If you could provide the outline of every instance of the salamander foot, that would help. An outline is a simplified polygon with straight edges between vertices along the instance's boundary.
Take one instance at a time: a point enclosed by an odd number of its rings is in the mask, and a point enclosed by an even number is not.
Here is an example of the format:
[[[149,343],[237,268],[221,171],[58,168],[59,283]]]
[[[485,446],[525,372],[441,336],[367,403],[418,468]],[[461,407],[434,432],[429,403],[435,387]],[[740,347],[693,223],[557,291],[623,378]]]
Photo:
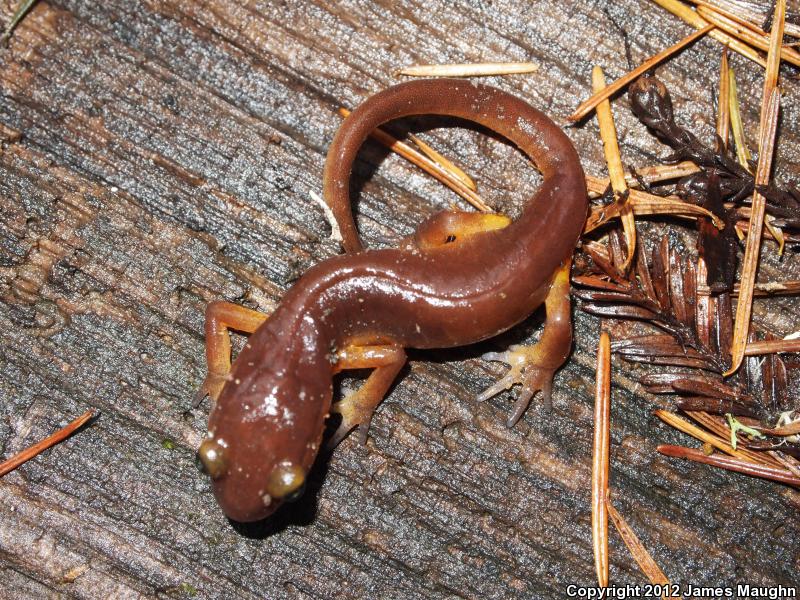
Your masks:
[[[198,407],[207,395],[214,403],[217,400],[228,377],[218,374],[208,373],[206,377],[194,396],[192,404],[194,408]]]
[[[538,366],[535,361],[537,353],[538,345],[534,346],[515,345],[510,347],[508,351],[500,353],[488,353],[483,355],[482,359],[507,363],[510,367],[508,373],[491,386],[486,389],[476,398],[480,401],[486,400],[517,384],[522,385],[521,390],[507,421],[507,426],[511,427],[516,423],[525,411],[534,395],[541,390],[543,401],[547,407],[551,407],[551,396],[553,377],[560,364],[554,367]]]
[[[342,419],[340,424],[326,445],[327,450],[333,450],[353,429],[358,429],[359,442],[365,445],[372,415],[391,386],[398,373],[406,361],[406,355],[402,347],[394,345],[374,346],[350,346],[339,352],[335,370],[374,368],[364,384],[356,391],[349,394],[343,399],[332,406],[331,411],[340,414]]]
[[[551,404],[551,393],[554,374],[565,362],[571,349],[572,337],[571,311],[569,297],[569,274],[571,261],[567,260],[557,271],[545,301],[546,317],[545,328],[539,342],[534,345],[513,345],[505,352],[483,354],[483,359],[508,363],[510,370],[499,380],[480,394],[477,400],[485,400],[519,383],[522,387],[519,396],[507,421],[507,426],[512,427],[520,418],[537,392],[541,392],[545,405],[549,408]]]
[[[226,382],[230,378],[231,364],[231,348],[230,333],[231,329],[249,334],[254,332],[267,320],[267,315],[239,305],[221,301],[209,303],[206,312],[205,330],[206,344],[207,375],[193,399],[193,406],[197,408],[207,394],[215,403]]]
[[[369,427],[374,412],[382,397],[367,397],[358,390],[332,406],[331,412],[341,414],[341,423],[329,440],[326,446],[328,450],[332,450],[355,428],[358,432],[358,440],[361,445],[366,444]]]

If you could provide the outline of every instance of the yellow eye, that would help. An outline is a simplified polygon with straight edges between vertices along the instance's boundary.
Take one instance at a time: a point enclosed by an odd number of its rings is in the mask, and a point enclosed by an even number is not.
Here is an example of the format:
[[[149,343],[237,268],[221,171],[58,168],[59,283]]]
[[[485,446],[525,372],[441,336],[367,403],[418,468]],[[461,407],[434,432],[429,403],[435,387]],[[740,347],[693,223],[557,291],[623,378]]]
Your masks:
[[[292,501],[298,498],[302,494],[305,481],[305,474],[302,468],[290,462],[284,462],[275,467],[268,477],[266,488],[267,493],[273,498],[281,499],[287,501]]]
[[[197,452],[197,456],[204,472],[209,475],[212,479],[216,479],[223,475],[226,469],[226,464],[224,450],[221,445],[212,439],[206,439],[201,444]]]

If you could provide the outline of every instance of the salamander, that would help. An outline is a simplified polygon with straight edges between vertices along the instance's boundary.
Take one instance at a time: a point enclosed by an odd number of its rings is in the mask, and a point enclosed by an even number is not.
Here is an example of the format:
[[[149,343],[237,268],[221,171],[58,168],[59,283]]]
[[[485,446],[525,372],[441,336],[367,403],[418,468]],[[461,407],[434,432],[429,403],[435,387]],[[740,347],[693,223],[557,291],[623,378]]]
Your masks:
[[[533,346],[512,346],[508,351],[484,356],[511,365],[507,374],[478,397],[483,400],[519,383],[522,388],[508,422],[510,426],[519,419],[534,394],[541,391],[548,402],[553,375],[567,358],[572,341],[568,277],[572,252],[583,227],[588,207],[583,170],[573,144],[554,122],[523,100],[495,88],[460,80],[436,79],[402,83],[368,98],[343,122],[330,147],[324,169],[323,194],[339,225],[346,253],[327,259],[309,269],[287,292],[271,316],[226,302],[210,303],[206,315],[206,351],[209,373],[200,391],[214,398],[206,437],[197,451],[221,508],[230,519],[242,522],[260,520],[299,495],[322,442],[326,420],[331,412],[341,413],[341,424],[332,437],[333,446],[355,428],[364,441],[372,414],[406,361],[405,348],[443,348],[475,343],[510,329],[545,302],[547,324],[539,342]],[[433,215],[395,249],[362,249],[350,205],[350,176],[358,151],[370,133],[385,122],[414,115],[452,116],[477,123],[507,138],[532,160],[542,175],[542,183],[515,220],[496,214],[446,211]],[[361,388],[332,406],[332,380],[342,369],[374,369]],[[229,329],[252,334],[232,365]]]

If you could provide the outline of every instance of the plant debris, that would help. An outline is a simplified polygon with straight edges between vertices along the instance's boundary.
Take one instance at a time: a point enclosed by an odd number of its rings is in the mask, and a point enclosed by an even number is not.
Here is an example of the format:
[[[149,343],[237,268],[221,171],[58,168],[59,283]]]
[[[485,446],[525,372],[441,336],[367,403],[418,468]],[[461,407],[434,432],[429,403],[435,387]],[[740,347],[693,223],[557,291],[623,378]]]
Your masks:
[[[472,179],[450,161],[434,150],[427,144],[418,145],[419,150],[396,138],[381,128],[377,128],[369,135],[375,140],[425,171],[455,192],[477,209],[483,212],[492,212],[491,207],[483,201],[475,191],[476,187]],[[351,111],[343,107],[338,110],[342,117],[348,117]],[[419,139],[414,136],[412,140],[418,143]]]
[[[66,439],[97,415],[95,409],[90,409],[61,429],[44,439],[3,462],[0,465],[0,478],[52,446]]]
[[[714,29],[708,34],[713,38],[720,42],[734,51],[746,57],[762,66],[766,66],[766,62],[763,57],[763,55],[747,44],[737,39],[718,29]],[[679,0],[652,0],[657,4],[696,28],[701,29],[708,26],[708,22],[694,10]]]
[[[600,337],[597,353],[596,370],[592,475],[592,516],[592,536],[596,574],[599,587],[607,587],[609,576],[609,559],[608,554],[609,478],[610,428],[611,374],[610,349],[610,336],[604,331]]]
[[[711,428],[718,433],[698,434],[704,429],[694,426],[682,430],[722,451],[737,452],[739,459],[787,470],[765,451],[779,451],[794,465],[794,457],[800,457],[800,440],[787,436],[776,435],[774,427],[800,420],[800,403],[792,383],[800,377],[800,364],[776,354],[768,354],[763,361],[755,357],[745,358],[745,368],[729,377],[724,376],[730,367],[733,332],[731,293],[714,295],[698,290],[698,282],[703,274],[691,260],[685,259],[670,245],[667,235],[649,253],[639,250],[633,271],[627,274],[623,268],[622,235],[615,229],[609,234],[607,243],[590,242],[584,243],[582,269],[574,275],[575,295],[583,301],[582,310],[601,317],[642,321],[656,328],[655,332],[634,331],[612,343],[612,350],[629,362],[653,365],[666,370],[646,374],[639,379],[649,393],[676,395],[676,406],[707,429]],[[734,433],[729,423],[737,424],[739,450],[730,441]],[[760,343],[751,335],[751,346]]]
[[[448,64],[432,65],[418,65],[406,67],[398,70],[397,75],[420,77],[465,77],[488,76],[515,74],[525,74],[537,71],[539,67],[538,63],[526,62],[491,62],[487,63]]]
[[[10,21],[0,37],[0,47],[5,47],[7,44],[14,30],[19,24],[37,0],[21,0],[17,5]]]
[[[589,98],[578,106],[568,118],[571,122],[576,122],[585,116],[601,102],[608,99],[638,77],[654,67],[662,61],[676,53],[713,29],[714,25],[709,25],[692,33],[670,47],[649,58],[638,67],[629,72],[609,85],[597,91]]]
[[[640,379],[650,393],[675,395],[677,406],[698,425],[660,411],[661,418],[703,442],[703,451],[675,450],[674,454],[693,460],[702,455],[707,463],[791,484],[800,471],[800,396],[792,392],[800,363],[779,353],[800,351],[800,339],[777,339],[768,331],[752,331],[750,316],[753,296],[798,293],[800,282],[755,282],[762,237],[775,240],[781,254],[786,243],[800,242],[800,191],[794,184],[783,190],[769,180],[780,101],[777,77],[780,58],[800,53],[781,45],[786,2],[778,0],[775,31],[770,36],[736,15],[698,0],[698,11],[677,0],[654,0],[698,29],[607,87],[600,67],[593,68],[593,93],[569,118],[574,122],[595,109],[610,177],[586,176],[587,189],[594,200],[584,231],[584,240],[573,279],[583,310],[600,317],[642,322],[657,329],[646,333],[637,325],[610,346],[627,361],[659,367]],[[669,91],[648,69],[706,33],[726,44],[721,57],[716,139],[710,146],[676,121]],[[623,171],[609,98],[626,86],[632,111],[671,151],[661,165]],[[766,68],[757,165],[753,163],[745,139],[734,72],[728,61],[728,47]],[[636,218],[651,215],[687,217],[697,222],[697,260],[688,258],[671,245],[667,234],[654,244],[647,239],[637,243]],[[471,178],[424,142],[412,139],[419,151],[381,132],[382,143],[433,171],[444,171],[438,177],[465,197],[476,192]],[[596,448],[594,461],[605,461],[605,480],[599,463],[593,468],[593,528],[598,582],[607,581],[607,511],[597,508],[608,501],[607,459]],[[726,453],[748,467],[719,460],[716,452]],[[740,242],[747,241],[738,282]],[[767,59],[747,43],[763,48],[769,38]],[[425,75],[453,75],[437,66]],[[606,228],[615,218],[622,222],[622,230]],[[597,422],[600,431],[608,427],[608,418]],[[721,18],[735,38],[722,31]],[[659,186],[677,180],[671,191]],[[605,241],[592,241],[596,234],[605,234]],[[607,359],[598,357],[598,365],[607,366]]]
[[[621,220],[628,252],[623,268],[627,270],[635,251],[636,243],[636,232],[634,215],[629,200],[629,190],[625,179],[619,147],[617,133],[610,105],[610,101],[606,98],[598,103],[596,107],[596,113],[613,195],[613,205]],[[601,93],[606,87],[603,71],[596,65],[592,73],[592,84],[594,93]]]

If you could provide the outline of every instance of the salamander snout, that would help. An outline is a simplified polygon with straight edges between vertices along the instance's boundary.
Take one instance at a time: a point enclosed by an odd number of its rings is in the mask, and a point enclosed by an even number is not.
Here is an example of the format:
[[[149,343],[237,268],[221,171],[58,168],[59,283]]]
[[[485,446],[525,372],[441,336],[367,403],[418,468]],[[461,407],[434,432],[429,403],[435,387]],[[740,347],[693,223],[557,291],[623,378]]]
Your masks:
[[[237,522],[258,521],[272,514],[285,502],[291,502],[301,496],[318,451],[331,394],[330,365],[324,352],[319,366],[326,377],[308,377],[309,366],[282,365],[268,356],[246,354],[247,347],[234,364],[232,373],[210,414],[207,433],[196,452],[204,471],[210,476],[215,497],[226,516]],[[284,347],[275,343],[270,348]]]
[[[201,444],[197,452],[197,458],[202,471],[210,477],[218,500],[227,516],[236,521],[245,522],[259,520],[271,514],[284,502],[292,502],[301,497],[304,491],[307,475],[300,463],[285,459],[270,465],[271,461],[261,461],[256,467],[245,469],[240,467],[242,456],[237,456],[236,447],[219,438],[206,438]]]

